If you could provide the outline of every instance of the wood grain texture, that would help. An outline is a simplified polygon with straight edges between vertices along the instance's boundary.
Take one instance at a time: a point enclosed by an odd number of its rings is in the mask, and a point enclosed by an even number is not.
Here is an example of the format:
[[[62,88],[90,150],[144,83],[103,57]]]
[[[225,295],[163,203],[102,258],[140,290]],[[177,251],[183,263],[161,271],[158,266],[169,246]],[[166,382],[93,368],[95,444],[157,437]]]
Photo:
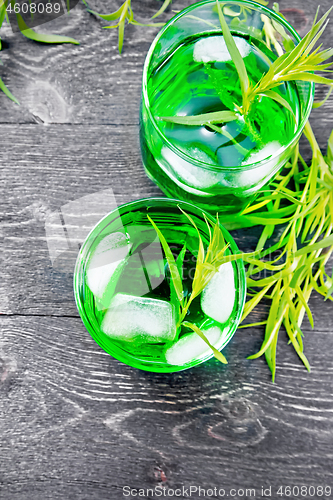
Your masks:
[[[263,361],[249,362],[244,357],[258,348],[258,332],[239,333],[225,351],[231,363],[226,368],[213,360],[193,370],[169,375],[146,373],[129,368],[106,355],[89,336],[78,318],[1,318],[1,352],[2,364],[1,381],[2,452],[2,498],[28,498],[27,490],[34,488],[34,499],[79,498],[122,498],[121,487],[128,484],[137,488],[148,488],[160,483],[169,487],[198,484],[205,488],[219,486],[226,488],[258,487],[262,485],[297,484],[319,484],[332,481],[332,395],[330,382],[333,346],[333,336],[326,332],[309,335],[307,347],[314,366],[312,374],[306,374],[291,351],[279,352],[278,361],[282,368],[276,385],[272,385]],[[318,343],[325,343],[328,363],[324,368]],[[160,468],[166,476],[163,483],[159,474]]]
[[[1,94],[0,211],[0,399],[0,498],[6,500],[118,500],[123,498],[122,487],[153,488],[158,485],[174,488],[191,486],[233,488],[256,488],[258,499],[261,487],[288,485],[333,485],[332,475],[333,407],[332,384],[333,348],[333,317],[331,304],[314,294],[311,300],[315,323],[314,331],[304,322],[305,350],[312,366],[311,375],[303,368],[282,331],[279,338],[277,383],[273,385],[264,359],[250,361],[245,358],[259,349],[263,333],[261,328],[240,329],[225,350],[230,364],[224,366],[213,360],[192,370],[170,375],[146,373],[128,367],[104,353],[91,338],[79,318],[73,296],[71,267],[78,247],[73,244],[62,261],[51,262],[46,225],[50,218],[68,214],[68,204],[85,196],[112,190],[118,204],[145,197],[162,196],[161,191],[146,177],[141,163],[138,136],[138,121],[142,68],[146,52],[157,31],[153,28],[127,27],[123,56],[117,54],[117,33],[112,30],[102,30],[103,23],[87,13],[81,3],[69,15],[39,29],[80,39],[81,46],[45,46],[28,41],[5,26],[0,35],[5,40],[0,75],[22,105],[18,107]],[[306,31],[320,1],[283,0],[279,6],[303,36]],[[313,112],[311,120],[321,147],[325,148],[333,121],[333,97],[325,106]],[[155,0],[132,0],[139,21],[151,16],[162,3]],[[245,252],[254,249],[257,234],[253,229],[234,232],[238,244]],[[111,12],[122,2],[92,0],[90,5],[100,11]],[[332,39],[333,25],[331,21],[323,38],[324,46],[328,47]],[[263,320],[267,311],[262,304],[253,315],[253,321]],[[174,0],[173,7],[179,9],[195,1]],[[302,150],[307,161],[311,153],[306,141],[302,139]],[[69,236],[77,234],[73,223],[65,225]],[[322,0],[321,13],[331,5],[330,0]],[[53,242],[61,245],[63,234],[59,233]],[[102,198],[95,215],[105,209]],[[318,98],[323,98],[324,89],[319,89]]]
[[[118,127],[114,126],[54,126],[22,125],[18,127],[2,126],[7,152],[3,154],[2,182],[3,195],[2,199],[0,233],[4,243],[2,256],[3,264],[3,288],[8,298],[0,305],[0,312],[27,314],[78,315],[73,301],[72,276],[52,266],[45,230],[45,223],[49,215],[58,211],[67,203],[87,195],[101,192],[101,198],[105,189],[112,189],[118,205],[140,198],[156,196],[162,196],[161,191],[146,177],[141,162],[140,156],[137,126]],[[19,144],[14,151],[9,147],[15,140]],[[100,213],[99,219],[113,207]],[[76,255],[78,250],[77,245],[74,251]],[[81,210],[85,213],[85,205]]]

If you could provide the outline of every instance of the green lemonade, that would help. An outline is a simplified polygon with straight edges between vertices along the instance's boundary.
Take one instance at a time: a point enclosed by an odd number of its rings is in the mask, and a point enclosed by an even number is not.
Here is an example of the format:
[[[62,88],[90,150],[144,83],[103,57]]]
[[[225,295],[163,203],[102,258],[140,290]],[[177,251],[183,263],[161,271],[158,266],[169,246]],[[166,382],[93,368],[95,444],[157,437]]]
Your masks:
[[[190,201],[214,213],[236,212],[247,204],[252,193],[267,182],[276,171],[275,166],[281,163],[283,147],[292,140],[299,120],[299,100],[296,86],[292,83],[284,84],[275,89],[292,106],[295,116],[276,101],[264,96],[252,106],[246,120],[242,117],[236,121],[218,125],[223,128],[221,133],[208,126],[187,126],[163,121],[163,117],[178,116],[190,116],[225,110],[235,111],[234,103],[242,104],[239,76],[229,54],[223,36],[214,32],[187,38],[150,71],[147,81],[147,92],[150,104],[150,116],[154,117],[155,127],[151,126],[146,107],[142,103],[141,130],[141,142],[143,161],[148,175],[170,196]],[[263,42],[251,37],[234,33],[233,37],[244,61],[251,83],[255,85],[276,57]],[[247,165],[262,161],[271,156],[275,157],[256,169],[245,169]]]
[[[212,351],[198,335],[185,326],[177,327],[177,310],[172,302],[169,267],[157,233],[147,217],[147,212],[161,231],[176,258],[186,244],[182,268],[184,296],[191,293],[199,241],[196,230],[178,208],[179,203],[172,200],[153,200],[134,202],[119,209],[120,216],[114,218],[111,214],[96,227],[83,246],[79,255],[75,275],[75,295],[80,314],[88,330],[103,349],[118,359],[128,364],[145,370],[167,372],[188,368],[212,356]],[[223,264],[202,293],[191,302],[186,320],[201,328],[208,339],[217,349],[221,349],[230,339],[236,329],[243,305],[245,293],[243,263],[236,261]],[[209,242],[209,235],[203,213],[186,203],[181,203],[182,208],[193,217],[199,229],[205,248]],[[237,248],[230,235],[224,230],[225,239],[230,245],[228,252],[235,253]]]

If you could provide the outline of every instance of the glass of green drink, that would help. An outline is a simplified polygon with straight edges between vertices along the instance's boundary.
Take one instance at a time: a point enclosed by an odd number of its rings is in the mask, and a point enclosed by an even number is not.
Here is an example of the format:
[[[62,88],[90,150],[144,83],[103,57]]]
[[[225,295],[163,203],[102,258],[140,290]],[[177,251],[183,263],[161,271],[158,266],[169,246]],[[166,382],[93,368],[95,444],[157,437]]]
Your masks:
[[[274,89],[288,104],[289,108],[266,96],[258,98],[245,117],[240,114],[237,120],[212,124],[189,125],[170,121],[172,117],[190,117],[223,111],[237,112],[237,106],[241,107],[242,91],[239,77],[223,36],[215,0],[208,0],[190,6],[171,19],[159,33],[150,48],[144,65],[142,99],[140,122],[140,137],[143,163],[147,174],[162,190],[166,195],[188,201],[212,213],[229,214],[241,211],[253,198],[281,169],[290,157],[311,111],[314,93],[314,83],[291,81],[282,84]],[[255,86],[276,58],[299,43],[300,37],[290,25],[278,14],[252,1],[235,1],[219,3],[227,24],[245,65],[251,86]]]
[[[199,244],[198,230],[206,252],[212,236],[206,223],[215,219],[189,203],[170,199],[159,198],[139,200],[122,206],[102,219],[89,234],[79,253],[74,274],[74,293],[79,313],[87,329],[96,342],[109,354],[130,366],[154,372],[173,372],[192,367],[212,357],[214,352],[195,331],[178,322],[171,281],[170,269],[162,241],[164,237],[180,269],[184,296],[191,297]],[[246,282],[242,259],[232,261],[231,257],[239,253],[234,240],[224,228],[220,227],[227,247],[225,254],[231,260],[222,264],[204,289],[191,303],[186,314],[186,320],[200,328],[210,343],[219,351],[228,343],[238,326],[244,305],[246,293]],[[152,220],[163,236],[159,235],[151,222]]]

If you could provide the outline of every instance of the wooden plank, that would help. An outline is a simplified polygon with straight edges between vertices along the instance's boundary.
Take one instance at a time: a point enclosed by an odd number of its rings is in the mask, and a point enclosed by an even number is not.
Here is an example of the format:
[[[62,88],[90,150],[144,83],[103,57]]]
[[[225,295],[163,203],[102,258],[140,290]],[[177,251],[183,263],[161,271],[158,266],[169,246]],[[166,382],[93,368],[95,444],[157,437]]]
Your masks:
[[[312,366],[312,374],[307,374],[281,331],[279,342],[277,384],[271,385],[269,371],[263,359],[251,362],[245,358],[259,349],[262,339],[262,328],[240,329],[225,351],[230,363],[225,367],[213,360],[192,370],[168,375],[141,372],[116,361],[101,350],[91,338],[78,317],[73,296],[71,274],[52,265],[44,223],[66,205],[87,195],[112,189],[118,204],[143,197],[162,196],[161,191],[147,178],[141,165],[137,127],[143,61],[156,29],[127,28],[123,57],[116,53],[117,35],[115,31],[101,29],[101,25],[79,5],[67,20],[61,19],[41,29],[77,37],[82,42],[79,47],[38,45],[4,28],[1,75],[22,104],[18,108],[1,94],[0,242],[1,246],[0,327],[0,380],[1,402],[0,498],[11,500],[106,500],[123,498],[123,485],[139,488],[200,486],[204,488],[255,488],[259,499],[262,486],[273,488],[272,498],[280,498],[275,494],[279,486],[307,486],[332,485],[332,336],[333,320],[331,304],[314,294],[311,301],[315,322],[314,332],[304,321],[305,351]],[[319,2],[283,1],[279,4],[290,16],[302,35],[306,29],[304,18],[311,19]],[[325,107],[313,112],[312,120],[321,148],[325,147],[332,126],[333,98]],[[250,251],[257,241],[252,229],[235,232],[239,247]],[[133,1],[133,7],[141,18],[156,11],[157,2],[152,0]],[[115,9],[116,2],[97,0],[90,5],[105,12]],[[266,310],[264,304],[255,311],[254,320],[263,320]],[[325,35],[324,45],[329,47],[333,32],[332,21]],[[176,9],[195,1],[179,0],[172,2]],[[303,140],[305,159],[309,159],[309,148]],[[321,3],[323,12],[332,2],[325,0]]]
[[[249,361],[244,358],[258,347],[258,330],[248,334],[238,333],[226,350],[230,365],[224,366],[213,360],[194,369],[176,374],[152,374],[127,367],[104,353],[90,337],[79,319],[63,318],[1,318],[0,319],[1,337],[1,395],[2,438],[1,457],[2,468],[1,498],[27,499],[33,490],[35,499],[62,499],[66,498],[89,499],[122,498],[122,487],[149,488],[159,485],[172,488],[195,485],[206,488],[218,486],[225,488],[259,488],[263,486],[332,484],[332,389],[333,336],[323,333],[308,336],[307,351],[313,365],[313,374],[307,374],[285,343],[279,350],[278,361],[282,369],[278,377],[278,385],[271,385],[264,360]],[[326,345],[325,367],[318,345]]]
[[[61,209],[70,216],[69,203],[88,195],[103,194],[106,189],[112,189],[118,205],[137,199],[164,195],[146,176],[141,161],[137,126],[61,126],[51,125],[47,127],[39,125],[2,125],[0,129],[3,139],[0,197],[0,236],[2,240],[2,279],[0,312],[8,314],[77,315],[72,293],[72,275],[64,271],[73,269],[78,247],[72,244],[73,249],[69,256],[69,268],[52,266],[45,223],[52,214],[58,214]],[[244,251],[254,250],[257,240],[258,230],[249,229],[233,233],[240,248]],[[104,205],[102,198],[96,208],[96,222],[113,208]],[[321,311],[329,310],[329,304],[321,301]],[[86,206],[82,205],[82,211],[86,216]],[[77,230],[75,223],[71,230]]]
[[[119,55],[117,48],[117,30],[103,30],[102,26],[106,25],[87,12],[81,4],[71,11],[70,17],[64,16],[39,28],[42,32],[49,32],[75,37],[80,41],[80,45],[51,45],[39,44],[25,38],[19,33],[12,33],[10,26],[4,26],[2,34],[5,44],[1,55],[4,66],[1,73],[5,82],[20,102],[21,106],[16,105],[1,94],[2,114],[1,123],[32,123],[36,122],[53,123],[136,123],[139,109],[142,67],[145,55],[158,29],[154,28],[141,29],[133,26],[127,28],[123,57]],[[150,8],[145,10],[149,16],[155,11]],[[109,2],[111,11],[114,6],[114,2]]]
[[[2,126],[4,141],[1,193],[1,223],[0,228],[4,251],[2,255],[4,279],[2,285],[4,299],[0,306],[0,311],[24,314],[43,314],[72,315],[76,313],[72,292],[72,277],[53,267],[50,258],[45,229],[45,223],[50,214],[58,212],[64,205],[88,195],[103,192],[107,189],[112,189],[118,205],[144,197],[162,196],[161,192],[146,176],[141,163],[139,148],[138,127],[92,126],[54,126],[46,127],[35,125],[8,126]],[[114,207],[100,209],[96,222]],[[74,257],[78,250],[76,245]]]

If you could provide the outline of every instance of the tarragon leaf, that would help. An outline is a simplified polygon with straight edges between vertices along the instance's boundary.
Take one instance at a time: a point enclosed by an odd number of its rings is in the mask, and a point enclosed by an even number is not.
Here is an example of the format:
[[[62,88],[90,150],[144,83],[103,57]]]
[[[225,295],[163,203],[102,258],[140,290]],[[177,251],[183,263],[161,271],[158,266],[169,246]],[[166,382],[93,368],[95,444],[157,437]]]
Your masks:
[[[306,267],[307,266],[303,265],[297,269],[293,276],[291,281],[290,282],[289,286],[294,289],[298,286],[301,281],[300,282],[300,278],[303,272],[305,271]]]
[[[283,77],[283,81],[294,81],[298,80],[317,83],[321,84],[332,85],[333,85],[333,80],[331,80],[325,77],[323,77],[319,75],[303,72],[301,73],[294,73],[288,74]]]
[[[219,111],[217,112],[208,113],[192,116],[178,116],[156,117],[157,119],[168,122],[192,126],[202,126],[207,123],[221,123],[233,121],[237,119],[237,113],[230,111]]]
[[[278,57],[272,64],[266,74],[264,74],[252,91],[249,96],[250,103],[253,101],[256,95],[266,92],[276,87],[282,82],[299,80],[323,84],[333,85],[333,81],[322,76],[312,73],[315,71],[321,70],[326,71],[330,64],[320,64],[329,58],[332,54],[331,48],[320,52],[320,47],[310,53],[314,45],[325,29],[325,22],[331,9],[317,22],[318,10],[312,26],[308,33],[294,49]]]
[[[164,0],[164,2],[160,9],[152,16],[152,20],[153,19],[157,17],[163,13],[170,4],[171,4],[172,0]]]
[[[121,8],[122,8],[122,12],[121,12],[118,24],[118,50],[120,54],[121,54],[123,46],[124,35],[125,25],[126,19],[130,18],[129,10],[129,6],[130,4],[129,0],[126,0]]]
[[[117,20],[121,15],[123,10],[123,6],[122,6],[114,12],[109,14],[99,14],[99,13],[88,8],[88,12],[101,18],[104,20],[109,21]]]
[[[310,43],[308,43],[306,48],[303,54],[303,56],[308,56],[311,51],[320,37],[323,33],[328,23],[328,19],[326,22],[326,20],[332,8],[326,13],[325,13],[321,20],[318,23],[318,27],[321,29],[318,29],[318,32],[316,27],[315,33],[317,30],[317,32],[314,36],[310,37]]]
[[[0,7],[0,27],[1,27],[5,18],[6,14],[6,5],[4,2]]]
[[[310,365],[306,357],[303,352],[302,352],[298,343],[295,338],[294,333],[291,328],[290,324],[286,319],[284,322],[288,335],[293,346],[296,352],[309,372],[311,371]]]
[[[105,26],[104,29],[118,29],[118,50],[121,55],[123,47],[124,39],[124,33],[125,29],[126,21],[130,24],[138,26],[149,26],[162,27],[166,23],[141,23],[135,20],[134,17],[133,11],[131,7],[131,0],[127,0],[115,11],[109,14],[100,14],[90,8],[85,0],[84,3],[87,7],[88,12],[106,21],[114,21],[118,20],[118,23],[109,26]],[[169,4],[172,0],[168,0]],[[164,9],[167,8],[165,4]],[[157,15],[153,16],[157,18]]]
[[[276,92],[272,90],[268,90],[266,91],[261,93],[258,95],[265,96],[274,100],[290,111],[290,112],[294,118],[295,122],[296,121],[296,117],[294,112],[292,108],[286,99],[284,99],[281,95]]]
[[[272,304],[271,305],[265,332],[265,338],[263,343],[259,351],[255,354],[248,357],[247,359],[255,359],[259,357],[264,354],[266,350],[271,344],[278,333],[280,329],[283,319],[283,314],[287,305],[283,304],[284,308],[281,313],[281,309],[280,294],[276,293],[273,298]]]
[[[249,87],[249,80],[245,65],[242,57],[237,47],[232,35],[226,22],[220,5],[218,0],[216,0],[218,12],[219,19],[224,38],[227,48],[234,63],[239,76],[242,93],[244,99],[246,94]]]
[[[330,278],[332,285],[328,290],[325,296],[325,301],[330,298],[332,298],[333,300],[333,297],[331,297],[333,294],[333,269],[332,271],[332,277]]]
[[[38,33],[31,29],[26,25],[21,15],[17,13],[16,15],[19,29],[24,36],[32,40],[43,43],[48,43],[52,44],[61,43],[66,43],[79,44],[79,42],[72,38],[64,36],[49,34],[44,34]]]
[[[241,10],[238,12],[233,11],[232,9],[227,6],[223,6],[223,13],[228,16],[231,17],[239,17],[242,12]]]
[[[313,104],[312,108],[315,109],[319,108],[325,104],[329,98],[333,90],[333,86],[331,86],[324,99],[320,101],[315,101]]]
[[[332,131],[329,138],[328,142],[327,151],[327,160],[331,163],[331,167],[333,167],[333,129]]]
[[[210,243],[207,249],[206,260],[208,262],[215,261],[221,250],[226,250],[226,245],[224,237],[220,227],[219,222],[218,215],[216,215],[216,221],[213,227],[213,234],[211,238]]]
[[[186,327],[190,328],[191,329],[196,333],[197,333],[202,340],[211,348],[214,354],[214,355],[221,363],[226,364],[228,363],[224,355],[213,346],[209,341],[202,331],[196,325],[189,322],[183,322],[182,324]]]
[[[305,309],[307,313],[310,324],[313,329],[314,327],[314,322],[312,313],[309,307],[302,291],[299,285],[298,284],[295,288],[298,296]]]
[[[141,23],[133,19],[130,23],[136,26],[147,27],[162,27],[166,24],[162,22],[146,23]]]
[[[16,98],[10,91],[4,83],[0,77],[0,88],[7,96],[8,97],[17,104],[19,105],[20,104],[18,100]]]
[[[258,304],[267,293],[269,290],[273,285],[273,283],[270,283],[258,293],[256,293],[254,297],[248,301],[246,303],[244,307],[243,315],[241,319],[241,322],[245,321],[244,320]],[[249,325],[244,325],[247,326]]]
[[[183,298],[183,291],[182,280],[179,273],[178,268],[173,255],[169,246],[165,238],[153,220],[147,214],[147,217],[153,226],[158,235],[164,251],[169,267],[171,276],[177,297],[180,303],[182,302]]]
[[[286,32],[282,25],[281,25],[277,22],[274,20],[272,20],[272,23],[274,28],[281,36],[283,40],[283,45],[285,49],[287,52],[294,49],[295,46],[293,42]],[[279,11],[278,14],[280,15]]]
[[[296,257],[321,249],[332,246],[333,244],[333,233],[332,235],[322,239],[322,240],[317,243],[309,245],[306,246],[297,251],[294,255]]]
[[[124,18],[120,20],[118,28],[118,50],[120,54],[121,54],[123,46],[124,35],[125,25],[125,16]]]
[[[183,276],[183,264],[186,251],[186,242],[183,246],[183,247],[177,258],[176,263],[178,271],[181,277],[182,280]]]
[[[293,64],[298,58],[306,49],[311,42],[311,41],[316,35],[324,23],[329,13],[328,11],[321,19],[321,20],[316,23],[318,13],[318,9],[311,28],[307,34],[295,48],[290,52],[289,52],[287,57],[283,61],[283,66],[285,70],[289,65]],[[276,61],[278,66],[277,59]]]
[[[180,303],[174,284],[173,279],[171,279],[170,284],[170,302],[175,306],[177,314],[176,322],[178,322],[179,317],[180,313]],[[186,245],[185,243],[176,260],[176,265],[181,279],[183,279],[183,266],[184,258],[186,251]]]
[[[199,230],[192,217],[179,207],[183,213],[189,220],[193,226],[196,230],[198,235],[199,245],[195,272],[192,284],[192,289],[191,300],[193,300],[195,296],[199,295],[200,291],[200,286],[202,279],[202,267],[204,262],[205,256],[204,246],[201,237]]]

